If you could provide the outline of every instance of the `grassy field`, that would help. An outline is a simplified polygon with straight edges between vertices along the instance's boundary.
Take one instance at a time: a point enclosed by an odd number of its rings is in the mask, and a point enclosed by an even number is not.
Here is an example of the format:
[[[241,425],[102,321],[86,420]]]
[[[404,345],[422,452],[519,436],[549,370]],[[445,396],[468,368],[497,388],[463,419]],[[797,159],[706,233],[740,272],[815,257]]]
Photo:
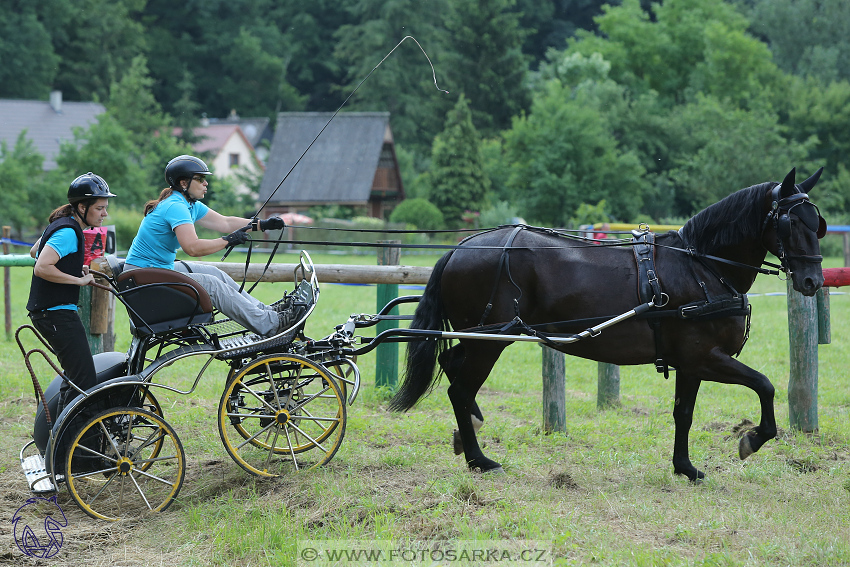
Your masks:
[[[35,405],[31,384],[14,341],[0,341],[0,497],[0,563],[15,565],[193,566],[198,565],[311,565],[297,558],[298,544],[311,540],[414,541],[465,540],[529,542],[550,552],[557,565],[850,565],[850,388],[847,383],[850,295],[832,294],[832,344],[819,347],[819,434],[805,435],[788,430],[788,329],[784,295],[785,282],[761,275],[750,297],[754,312],[751,337],[740,359],[770,377],[776,387],[776,411],[780,434],[744,463],[736,457],[740,424],[760,419],[757,397],[746,388],[707,383],[701,387],[691,434],[691,459],[708,477],[697,486],[671,474],[673,384],[648,366],[621,368],[621,407],[604,411],[596,410],[597,363],[567,358],[567,432],[545,436],[541,431],[540,346],[520,343],[507,350],[477,399],[487,419],[480,436],[486,454],[503,463],[505,475],[472,475],[450,449],[454,420],[443,384],[411,411],[402,415],[386,412],[386,392],[374,389],[374,354],[359,359],[365,386],[349,413],[347,436],[333,461],[321,469],[274,480],[252,478],[227,457],[218,437],[215,414],[227,368],[222,362],[209,369],[194,395],[161,395],[166,418],[175,428],[185,448],[189,471],[177,502],[162,514],[110,523],[89,519],[62,490],[57,498],[69,521],[61,551],[50,562],[27,559],[15,548],[10,517],[30,497],[18,464],[18,452],[30,436]],[[306,326],[308,336],[323,337],[352,313],[376,311],[375,287],[324,285],[318,307]],[[13,267],[13,313],[15,326],[25,322],[23,308],[29,283],[29,270]],[[191,384],[197,366],[190,360],[176,364],[161,379],[178,386]],[[255,295],[267,302],[277,298],[290,284],[262,284]],[[371,263],[369,257],[316,255],[315,263]],[[125,317],[117,321],[119,351],[128,346]],[[432,265],[436,256],[406,256],[401,263]],[[43,385],[51,374],[41,368]]]

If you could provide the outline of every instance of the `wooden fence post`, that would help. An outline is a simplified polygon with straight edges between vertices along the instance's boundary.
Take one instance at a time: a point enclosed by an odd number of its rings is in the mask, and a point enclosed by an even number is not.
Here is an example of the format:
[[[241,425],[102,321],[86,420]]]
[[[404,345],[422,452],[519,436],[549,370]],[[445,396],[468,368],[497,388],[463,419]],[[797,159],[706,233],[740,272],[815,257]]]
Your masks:
[[[86,331],[86,335],[90,349],[91,354],[97,354],[103,352],[103,334],[96,334],[92,332],[92,315],[93,311],[92,300],[92,292],[96,289],[91,286],[84,286],[80,288],[79,311],[80,318]],[[95,330],[97,330],[98,323],[95,321]]]
[[[543,429],[545,433],[562,432],[566,431],[565,402],[565,354],[541,343],[542,351],[542,395],[543,417]]]
[[[843,243],[844,265],[846,267],[850,267],[850,232],[845,232],[842,234],[843,238]]]
[[[12,335],[11,314],[11,301],[10,266],[4,266],[4,302],[5,324],[5,332],[7,340],[11,340]],[[4,256],[9,254],[9,247],[8,240],[11,234],[11,226],[3,226],[2,231],[3,243],[2,247]]]
[[[375,383],[376,387],[384,387],[395,388],[398,376],[398,343],[391,342],[380,344],[376,349],[376,372]],[[377,284],[377,313],[392,300],[398,297],[398,284]],[[400,248],[394,247],[380,247],[378,251],[378,265],[400,265]],[[398,322],[390,321],[381,321],[376,326],[376,334],[388,329],[395,328]],[[386,241],[378,241],[379,244],[401,244],[401,240],[388,240]],[[389,314],[398,315],[398,307],[394,307]]]
[[[818,409],[817,405],[818,387],[818,338],[817,301],[815,297],[807,297],[794,290],[790,278],[787,283],[787,296],[790,356],[790,369],[788,389],[790,428],[805,432],[816,432],[818,428]]]
[[[602,409],[620,404],[620,370],[618,365],[598,362],[598,376],[597,405],[598,409]]]

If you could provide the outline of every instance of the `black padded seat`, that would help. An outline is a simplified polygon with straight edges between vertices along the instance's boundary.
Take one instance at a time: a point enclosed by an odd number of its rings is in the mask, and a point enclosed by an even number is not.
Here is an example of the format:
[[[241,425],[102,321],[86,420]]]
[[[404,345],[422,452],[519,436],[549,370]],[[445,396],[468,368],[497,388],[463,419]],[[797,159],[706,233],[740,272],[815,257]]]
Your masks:
[[[200,284],[188,276],[173,270],[157,268],[140,268],[122,272],[116,279],[120,297],[129,307],[128,311],[134,332],[144,335],[165,332],[186,327],[191,324],[202,324],[212,321],[213,306],[207,292]]]

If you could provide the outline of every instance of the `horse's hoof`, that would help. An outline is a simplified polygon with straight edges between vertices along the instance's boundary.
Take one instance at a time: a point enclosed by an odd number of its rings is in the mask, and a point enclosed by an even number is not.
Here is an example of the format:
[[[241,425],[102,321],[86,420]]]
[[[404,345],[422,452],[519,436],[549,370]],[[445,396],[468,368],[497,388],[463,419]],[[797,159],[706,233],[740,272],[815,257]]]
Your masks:
[[[749,435],[745,434],[741,437],[739,444],[739,456],[742,461],[746,459],[755,452],[752,448],[750,441]]]
[[[459,455],[463,454],[463,447],[461,437],[458,429],[453,430],[453,449],[455,455]]]

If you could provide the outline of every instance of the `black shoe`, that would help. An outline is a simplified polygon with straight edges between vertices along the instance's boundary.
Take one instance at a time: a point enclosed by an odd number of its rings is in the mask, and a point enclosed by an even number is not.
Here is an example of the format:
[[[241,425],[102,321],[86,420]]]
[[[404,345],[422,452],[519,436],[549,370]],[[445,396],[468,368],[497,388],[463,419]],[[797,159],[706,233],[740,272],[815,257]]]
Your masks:
[[[275,334],[279,334],[290,329],[299,321],[306,311],[305,307],[301,305],[297,305],[278,312],[279,320],[279,325]]]

